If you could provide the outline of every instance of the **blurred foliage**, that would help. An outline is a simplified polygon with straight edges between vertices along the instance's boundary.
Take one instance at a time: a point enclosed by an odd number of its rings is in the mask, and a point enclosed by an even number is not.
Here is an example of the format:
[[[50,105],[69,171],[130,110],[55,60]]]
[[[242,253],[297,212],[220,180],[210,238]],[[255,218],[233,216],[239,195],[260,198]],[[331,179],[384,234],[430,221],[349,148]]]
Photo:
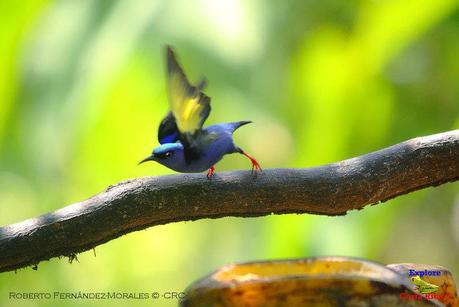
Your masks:
[[[164,44],[173,45],[185,70],[193,81],[204,75],[209,79],[208,94],[213,98],[213,111],[207,123],[252,119],[255,123],[236,132],[237,143],[256,157],[264,167],[302,167],[318,165],[355,156],[414,137],[459,128],[459,3],[453,0],[315,1],[260,1],[225,0],[173,1],[109,0],[15,1],[0,1],[2,24],[0,31],[0,226],[12,223],[53,210],[95,194],[110,184],[132,177],[166,174],[172,172],[157,164],[135,166],[156,144],[157,125],[168,109],[164,80]],[[10,301],[8,292],[64,291],[121,291],[148,292],[181,291],[194,280],[227,263],[250,260],[328,255],[360,256],[385,263],[411,262],[439,264],[449,268],[459,279],[459,200],[456,183],[415,193],[342,217],[326,217],[303,215],[274,216],[252,219],[230,218],[164,225],[132,234],[96,248],[97,258],[90,252],[79,255],[79,264],[56,260],[40,264],[37,272],[29,269],[0,274],[0,306],[55,306],[55,301]],[[233,154],[217,165],[217,171],[251,167],[245,159]],[[79,306],[81,301],[65,300],[58,305]],[[159,305],[176,305],[175,300],[162,300]],[[127,302],[113,301],[113,305],[124,306]],[[150,305],[151,301],[139,301],[138,305]]]

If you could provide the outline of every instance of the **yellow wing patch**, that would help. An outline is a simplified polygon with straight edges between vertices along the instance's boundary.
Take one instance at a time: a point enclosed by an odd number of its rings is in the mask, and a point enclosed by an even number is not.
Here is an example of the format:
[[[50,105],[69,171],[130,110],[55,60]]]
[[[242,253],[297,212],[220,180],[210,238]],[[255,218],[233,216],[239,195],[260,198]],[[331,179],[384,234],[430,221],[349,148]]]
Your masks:
[[[201,92],[201,86],[195,87],[189,83],[183,71],[180,67],[171,48],[167,48],[168,72],[168,90],[170,106],[180,133],[192,133],[202,128],[203,123],[208,116],[210,111],[210,98]]]

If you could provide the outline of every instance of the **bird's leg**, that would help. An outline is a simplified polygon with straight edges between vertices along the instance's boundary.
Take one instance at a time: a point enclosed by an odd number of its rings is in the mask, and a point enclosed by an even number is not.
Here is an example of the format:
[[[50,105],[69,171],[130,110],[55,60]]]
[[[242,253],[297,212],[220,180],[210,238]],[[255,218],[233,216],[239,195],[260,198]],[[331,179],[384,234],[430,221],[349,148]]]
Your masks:
[[[215,168],[213,164],[208,171],[207,174],[207,179],[209,179],[210,180],[215,173]]]
[[[238,148],[239,153],[240,153],[247,157],[251,161],[252,165],[252,174],[255,173],[255,175],[258,171],[262,171],[260,164],[258,163],[256,159],[251,156],[244,151],[242,149]]]

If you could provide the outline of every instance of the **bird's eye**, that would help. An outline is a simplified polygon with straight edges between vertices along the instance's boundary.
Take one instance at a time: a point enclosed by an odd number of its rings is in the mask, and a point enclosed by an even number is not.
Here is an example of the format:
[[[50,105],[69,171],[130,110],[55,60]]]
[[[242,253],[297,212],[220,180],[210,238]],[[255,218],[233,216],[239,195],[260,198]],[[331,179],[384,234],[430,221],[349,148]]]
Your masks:
[[[173,154],[174,152],[172,151],[167,152],[158,154],[154,154],[155,157],[159,159],[166,159],[170,158]]]

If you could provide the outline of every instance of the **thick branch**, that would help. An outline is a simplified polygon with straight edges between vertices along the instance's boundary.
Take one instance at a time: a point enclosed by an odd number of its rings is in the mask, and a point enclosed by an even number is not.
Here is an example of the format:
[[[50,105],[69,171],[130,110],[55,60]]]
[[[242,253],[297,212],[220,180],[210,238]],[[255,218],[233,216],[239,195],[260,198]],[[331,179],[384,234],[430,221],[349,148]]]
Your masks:
[[[344,215],[348,210],[360,209],[369,204],[375,204],[415,190],[457,180],[459,176],[459,130],[413,139],[376,152],[340,162],[307,169],[265,169],[255,180],[248,171],[236,171],[219,173],[209,182],[204,174],[182,174],[158,177],[139,178],[120,183],[89,199],[32,219],[0,228],[0,272],[19,268],[58,256],[68,255],[87,250],[127,233],[152,226],[174,222],[230,216],[259,216],[272,214],[303,213],[330,215]]]

